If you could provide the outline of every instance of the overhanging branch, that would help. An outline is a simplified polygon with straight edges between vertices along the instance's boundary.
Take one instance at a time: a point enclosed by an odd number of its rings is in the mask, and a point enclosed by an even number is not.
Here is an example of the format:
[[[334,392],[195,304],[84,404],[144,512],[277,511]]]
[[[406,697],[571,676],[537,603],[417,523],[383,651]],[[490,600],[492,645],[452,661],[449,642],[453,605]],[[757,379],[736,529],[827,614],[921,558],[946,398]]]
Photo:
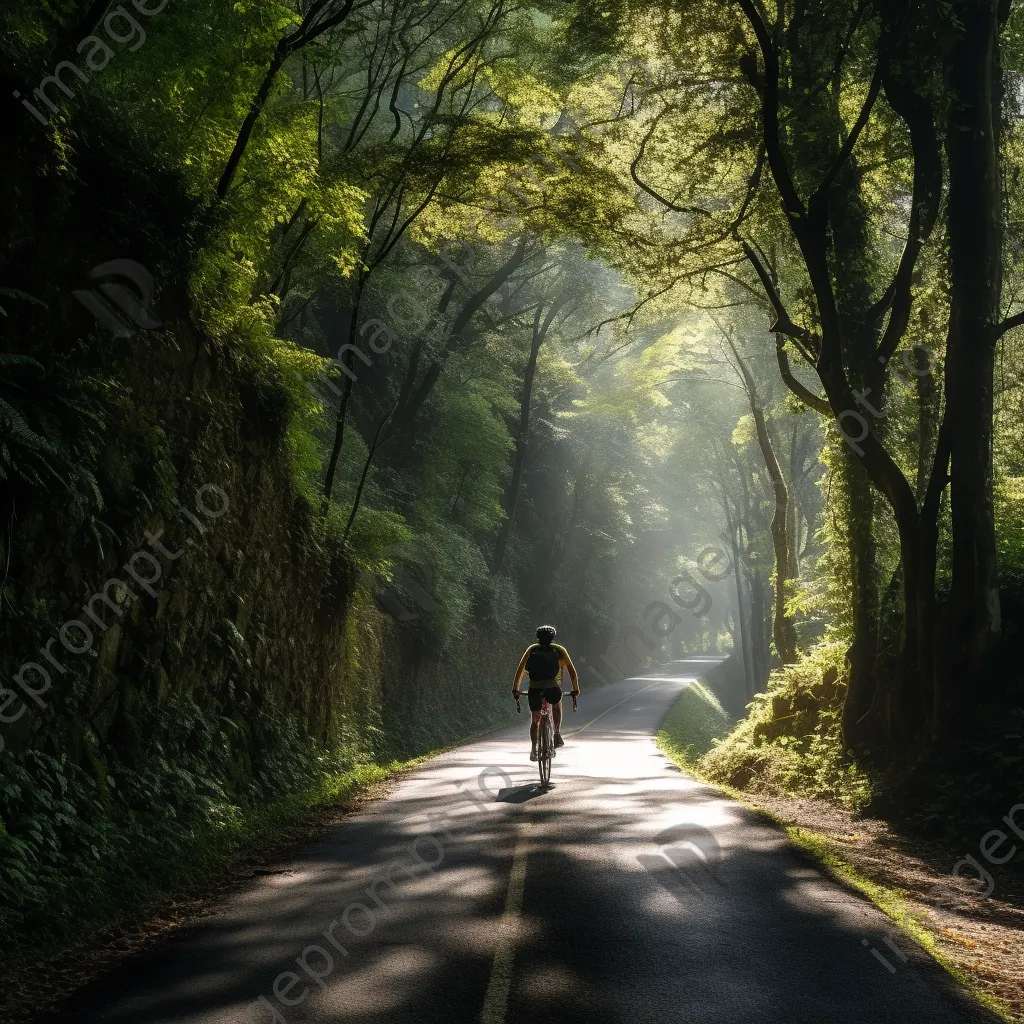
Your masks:
[[[856,121],[848,136],[814,195],[812,204],[824,198],[830,188],[850,158],[861,133],[866,125],[875,102],[879,93],[882,81],[882,67],[880,62],[876,66],[869,88],[867,96]]]
[[[784,336],[776,332],[776,352],[778,364],[782,378],[793,394],[805,404],[819,413],[827,417],[832,418],[832,409],[828,402],[814,393],[794,376],[785,347]]]
[[[1013,329],[1024,324],[1024,312],[1021,312],[1005,319],[996,327],[996,339],[1001,338],[1004,334]]]
[[[637,169],[645,154],[646,147],[657,128],[660,118],[665,111],[654,118],[648,131],[642,140],[638,153],[630,165],[631,178],[637,186],[672,212],[706,216],[710,216],[709,211],[698,207],[684,207],[670,201],[644,182],[639,176]]]

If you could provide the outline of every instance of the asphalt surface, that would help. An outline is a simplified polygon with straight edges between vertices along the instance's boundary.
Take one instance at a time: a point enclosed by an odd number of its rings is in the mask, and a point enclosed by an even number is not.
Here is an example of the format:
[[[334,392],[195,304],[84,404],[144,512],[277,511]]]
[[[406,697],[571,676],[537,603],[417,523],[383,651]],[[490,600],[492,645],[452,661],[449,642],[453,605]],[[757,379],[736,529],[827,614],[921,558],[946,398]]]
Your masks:
[[[565,745],[554,760],[551,790],[539,790],[535,765],[528,761],[527,714],[514,727],[433,759],[402,780],[391,795],[353,814],[329,838],[226,902],[214,915],[126,964],[75,995],[51,1020],[87,1024],[260,1024],[264,1022],[394,1024],[664,1024],[681,1021],[703,1024],[871,1024],[994,1021],[867,902],[826,878],[771,825],[678,771],[655,747],[653,735],[680,691],[716,659],[690,659],[582,696],[576,716],[566,702]]]

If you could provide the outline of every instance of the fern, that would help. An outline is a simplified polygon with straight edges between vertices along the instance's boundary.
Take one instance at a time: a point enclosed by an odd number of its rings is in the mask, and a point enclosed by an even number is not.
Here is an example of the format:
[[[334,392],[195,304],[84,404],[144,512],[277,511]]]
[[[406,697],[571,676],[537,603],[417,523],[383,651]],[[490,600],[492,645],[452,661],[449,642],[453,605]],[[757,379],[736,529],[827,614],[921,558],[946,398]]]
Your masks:
[[[101,443],[102,418],[95,403],[89,396],[94,381],[62,379],[51,373],[37,360],[25,354],[0,351],[0,481],[17,482],[36,490],[70,489],[74,498],[90,512],[102,511],[104,503],[92,468]],[[38,300],[16,289],[0,288],[0,295],[42,305]]]
[[[45,304],[37,298],[19,289],[6,287],[0,287],[0,296],[15,299],[39,306],[43,308],[47,308]],[[0,305],[0,315],[7,315],[6,310]],[[3,365],[2,357],[0,357],[0,366]]]

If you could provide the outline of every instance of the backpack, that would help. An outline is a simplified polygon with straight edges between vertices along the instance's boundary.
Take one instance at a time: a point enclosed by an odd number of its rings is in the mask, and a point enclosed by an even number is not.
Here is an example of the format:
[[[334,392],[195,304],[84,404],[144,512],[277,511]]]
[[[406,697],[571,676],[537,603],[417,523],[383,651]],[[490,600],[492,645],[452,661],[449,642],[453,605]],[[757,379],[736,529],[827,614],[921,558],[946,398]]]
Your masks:
[[[533,646],[528,656],[526,666],[531,682],[553,680],[558,677],[562,652],[561,648],[554,645],[545,648],[538,644]]]

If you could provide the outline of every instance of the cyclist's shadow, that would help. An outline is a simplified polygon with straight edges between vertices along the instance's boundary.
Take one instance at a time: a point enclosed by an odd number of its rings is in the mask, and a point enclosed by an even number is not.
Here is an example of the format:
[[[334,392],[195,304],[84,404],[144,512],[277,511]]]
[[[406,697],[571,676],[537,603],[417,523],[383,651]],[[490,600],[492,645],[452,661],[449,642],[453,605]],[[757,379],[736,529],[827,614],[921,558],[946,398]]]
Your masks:
[[[538,782],[513,787],[509,787],[499,790],[496,798],[498,802],[504,802],[516,804],[521,804],[535,797],[545,794],[552,788],[552,783],[544,787]]]

